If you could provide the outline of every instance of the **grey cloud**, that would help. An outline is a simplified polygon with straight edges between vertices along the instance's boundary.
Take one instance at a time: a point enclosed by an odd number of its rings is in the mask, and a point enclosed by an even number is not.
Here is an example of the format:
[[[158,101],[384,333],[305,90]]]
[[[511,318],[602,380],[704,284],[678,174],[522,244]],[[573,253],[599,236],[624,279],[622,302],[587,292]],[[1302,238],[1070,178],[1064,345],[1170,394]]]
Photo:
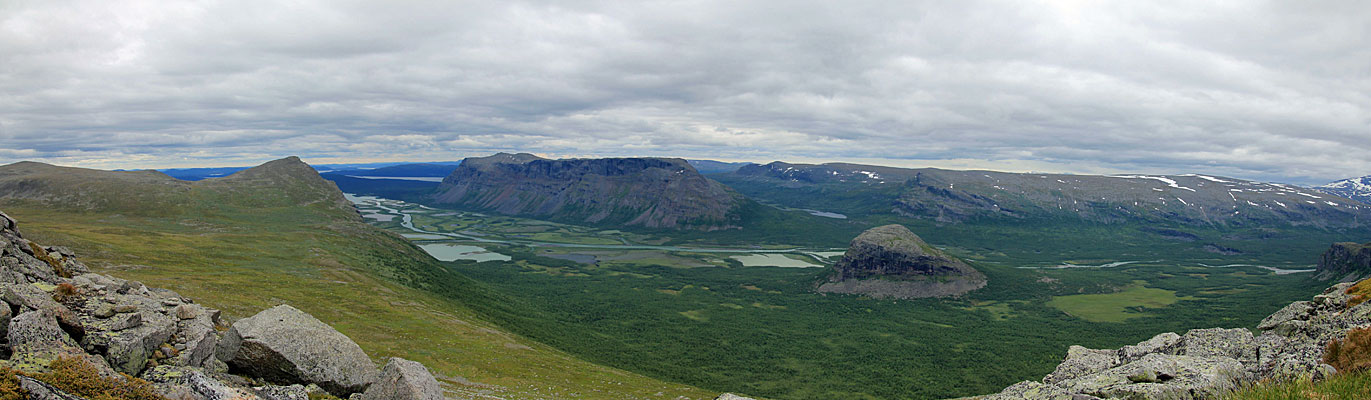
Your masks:
[[[1044,2],[691,2],[303,2],[209,1],[178,3],[131,1],[17,2],[0,5],[0,153],[0,162],[34,159],[101,168],[251,161],[297,153],[309,159],[453,159],[490,151],[531,151],[554,155],[662,155],[750,160],[888,160],[899,165],[951,163],[991,169],[1029,165],[1060,171],[1200,172],[1305,184],[1371,173],[1371,159],[1351,155],[1371,151],[1371,9],[1355,1],[1303,3],[1249,1],[1229,4]]]

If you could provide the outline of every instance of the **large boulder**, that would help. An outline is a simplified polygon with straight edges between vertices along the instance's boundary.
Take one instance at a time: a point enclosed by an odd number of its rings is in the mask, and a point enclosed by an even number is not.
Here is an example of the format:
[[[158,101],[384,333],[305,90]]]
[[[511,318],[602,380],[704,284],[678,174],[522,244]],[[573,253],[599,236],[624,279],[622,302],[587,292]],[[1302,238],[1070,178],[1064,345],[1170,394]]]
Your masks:
[[[1118,353],[1121,363],[1128,363],[1142,358],[1147,355],[1156,353],[1165,354],[1177,354],[1182,344],[1182,337],[1172,332],[1168,332],[1159,334],[1148,340],[1135,345],[1125,346],[1119,349]]]
[[[1120,359],[1118,352],[1114,350],[1096,350],[1074,345],[1069,347],[1066,358],[1058,365],[1055,371],[1044,378],[1043,382],[1051,384],[1103,371],[1119,365]]]
[[[85,328],[75,313],[63,304],[57,302],[52,295],[35,284],[23,283],[19,284],[3,284],[3,298],[5,303],[23,310],[43,310],[54,316],[61,327],[75,338],[79,339],[85,335]],[[50,290],[56,287],[52,285],[45,286]]]
[[[367,388],[363,395],[361,400],[443,400],[443,393],[437,381],[427,369],[420,363],[399,358],[391,358],[382,369],[379,379]]]
[[[55,359],[57,355],[75,352],[81,352],[79,345],[65,332],[60,328],[54,315],[46,310],[33,310],[24,312],[13,318],[6,336],[13,352],[17,355],[31,356],[50,360]]]
[[[60,327],[55,316],[45,310],[31,310],[20,314],[12,320],[6,337],[13,353],[6,366],[22,371],[37,373],[48,372],[50,363],[60,358],[78,358],[90,365],[103,377],[113,377],[117,375],[102,358],[88,354]]]
[[[117,287],[101,285],[87,285],[91,280],[114,281],[108,278],[92,279],[92,274],[80,275],[81,287],[99,296],[89,296],[79,308],[83,310],[80,314],[81,320],[89,332],[80,342],[89,351],[102,354],[115,369],[126,374],[136,375],[143,371],[151,360],[159,358],[155,356],[159,349],[169,342],[177,330],[177,321],[167,313],[168,307],[158,298],[145,295],[140,291],[136,293],[122,294],[116,289],[133,287],[122,281]]]
[[[279,384],[314,383],[340,398],[361,391],[378,378],[378,371],[360,347],[347,337],[312,316],[288,305],[280,305],[233,323],[221,342],[217,352],[218,358],[228,364],[231,370]]]
[[[197,368],[165,365],[161,365],[150,369],[141,377],[152,383],[154,388],[162,395],[170,399],[203,400],[250,400],[258,398],[254,392],[248,388],[234,387],[226,384]]]
[[[1107,398],[1172,399],[1193,399],[1210,398],[1250,381],[1250,377],[1241,363],[1229,358],[1180,356],[1158,353],[1151,353],[1133,362],[1099,373],[1061,382],[1059,386],[1071,392]]]
[[[1182,336],[1182,347],[1179,354],[1190,356],[1201,357],[1225,357],[1234,359],[1246,365],[1254,363],[1258,360],[1258,344],[1250,330],[1243,328],[1228,329],[1218,328],[1194,329]]]
[[[965,263],[929,245],[902,225],[893,224],[869,229],[853,240],[843,258],[835,263],[829,281],[819,286],[818,292],[861,294],[879,298],[909,298],[954,296],[984,287],[987,281],[983,274]]]

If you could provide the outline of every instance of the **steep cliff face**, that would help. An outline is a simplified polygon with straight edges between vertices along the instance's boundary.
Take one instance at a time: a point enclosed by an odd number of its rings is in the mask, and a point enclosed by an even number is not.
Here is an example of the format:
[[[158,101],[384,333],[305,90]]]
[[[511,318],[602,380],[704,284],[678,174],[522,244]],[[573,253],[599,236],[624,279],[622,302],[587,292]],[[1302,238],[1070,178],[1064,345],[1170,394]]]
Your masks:
[[[671,229],[697,229],[710,230],[736,228],[739,223],[738,209],[743,198],[720,184],[702,176],[684,160],[657,158],[619,158],[548,160],[528,154],[502,154],[487,157],[466,159],[453,173],[444,179],[435,198],[435,202],[492,211],[504,214],[542,217],[575,222]]]
[[[1351,242],[1334,243],[1321,257],[1317,267],[1318,279],[1337,279],[1341,282],[1349,282],[1359,280],[1371,276],[1371,243],[1360,244]]]
[[[911,298],[926,297],[939,297],[957,295],[983,287],[987,281],[983,274],[961,261],[929,245],[902,225],[887,225],[867,230],[853,240],[843,258],[834,265],[834,272],[829,281],[818,288],[819,292],[862,294],[877,297]]]

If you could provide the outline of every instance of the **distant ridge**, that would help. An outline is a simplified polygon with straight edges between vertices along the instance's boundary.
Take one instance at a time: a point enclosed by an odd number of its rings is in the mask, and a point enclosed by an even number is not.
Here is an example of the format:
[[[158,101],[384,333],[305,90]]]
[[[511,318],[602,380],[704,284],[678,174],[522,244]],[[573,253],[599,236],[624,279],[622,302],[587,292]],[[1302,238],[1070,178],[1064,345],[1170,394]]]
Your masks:
[[[876,203],[871,205],[872,211],[954,223],[977,219],[1072,219],[1108,223],[1131,221],[1226,227],[1245,227],[1284,224],[1322,228],[1357,228],[1371,226],[1371,206],[1342,197],[1300,187],[1194,174],[1176,175],[1077,175],[980,171],[959,171],[930,168],[912,169],[837,163],[816,165],[775,162],[769,164],[744,166],[730,176],[716,177],[749,195],[756,191],[771,190],[802,192],[814,188],[846,193],[870,192]]]
[[[264,207],[307,205],[322,207],[335,212],[353,215],[352,208],[333,183],[324,179],[311,167],[298,158],[292,156],[240,171],[226,177],[193,181],[183,181],[154,170],[126,171],[112,171],[56,166],[34,162],[23,162],[0,166],[0,199],[38,201],[64,207],[95,210],[172,213],[192,202],[224,202]],[[211,187],[216,190],[196,190]]]

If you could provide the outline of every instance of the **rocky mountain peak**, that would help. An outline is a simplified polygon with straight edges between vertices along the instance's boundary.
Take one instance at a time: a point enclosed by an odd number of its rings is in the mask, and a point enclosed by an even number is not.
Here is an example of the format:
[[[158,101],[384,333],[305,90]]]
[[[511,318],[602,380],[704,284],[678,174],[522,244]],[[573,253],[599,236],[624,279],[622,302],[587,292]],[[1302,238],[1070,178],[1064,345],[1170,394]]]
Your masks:
[[[256,179],[289,178],[305,180],[322,179],[315,169],[296,156],[291,156],[275,160],[229,175],[225,179]]]
[[[983,287],[987,281],[984,275],[964,262],[933,247],[902,225],[886,225],[867,230],[854,239],[842,259],[835,263],[829,281],[818,288],[820,292],[863,294],[878,297],[912,298],[923,297],[937,297],[957,295]]]
[[[1326,193],[1353,199],[1366,203],[1371,203],[1371,176],[1364,176],[1359,178],[1350,178],[1337,181],[1324,185],[1316,187],[1313,189]]]

